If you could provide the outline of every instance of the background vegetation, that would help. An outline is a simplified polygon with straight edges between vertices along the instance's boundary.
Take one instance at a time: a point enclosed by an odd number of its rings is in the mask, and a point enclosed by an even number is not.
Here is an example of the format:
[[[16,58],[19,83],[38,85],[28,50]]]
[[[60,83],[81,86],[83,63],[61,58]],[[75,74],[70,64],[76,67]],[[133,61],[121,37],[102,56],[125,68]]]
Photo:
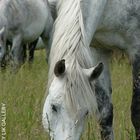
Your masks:
[[[36,53],[35,60],[32,66],[29,66],[27,62],[16,75],[10,73],[10,71],[8,70],[4,72],[0,72],[0,103],[5,103],[7,110],[7,118],[6,122],[7,140],[49,140],[46,134],[43,129],[41,120],[43,100],[47,82],[47,75],[48,69],[47,65],[45,61],[45,51],[37,51]],[[119,61],[116,57],[111,60],[111,64],[110,66],[112,75],[113,95],[112,97],[114,106],[114,122],[115,140],[134,140],[134,131],[130,119],[130,107],[132,91],[131,86],[132,85],[131,69],[128,60],[125,58],[119,58]],[[84,140],[99,140],[100,138],[99,128],[94,119],[89,118],[86,125],[85,131],[81,139]]]

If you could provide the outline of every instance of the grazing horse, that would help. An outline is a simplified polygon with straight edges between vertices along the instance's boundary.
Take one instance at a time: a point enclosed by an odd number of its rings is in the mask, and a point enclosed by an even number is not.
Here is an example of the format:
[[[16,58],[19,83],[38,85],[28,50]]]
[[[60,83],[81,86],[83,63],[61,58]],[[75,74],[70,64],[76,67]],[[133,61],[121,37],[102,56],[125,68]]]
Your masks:
[[[35,40],[40,36],[41,36],[45,44],[47,44],[47,40],[51,31],[53,23],[53,17],[52,19],[51,11],[49,5],[48,0],[41,0],[37,1],[31,0],[2,0],[0,3],[2,3],[1,5],[5,6],[4,7],[1,11],[2,11],[1,15],[2,19],[0,22],[1,22],[4,27],[5,25],[5,30],[4,32],[0,34],[1,36],[5,36],[6,40],[10,40],[8,41],[12,42],[11,57],[13,61],[14,66],[20,66],[23,60],[22,51],[23,53],[23,45],[34,41]],[[5,52],[5,48],[7,47],[1,47],[1,52]],[[0,55],[3,56],[4,54]]]
[[[113,120],[113,108],[111,98],[112,89],[108,61],[110,57],[110,50],[114,48],[119,48],[128,54],[132,64],[133,82],[133,90],[131,110],[131,118],[136,134],[136,139],[140,140],[140,63],[140,0],[58,0],[56,7],[57,7],[57,18],[54,25],[53,30],[50,55],[49,63],[50,65],[47,91],[48,95],[45,100],[43,111],[43,124],[45,128],[49,133],[53,140],[79,140],[83,129],[85,118],[88,114],[97,114],[98,119],[101,130],[101,140],[114,140],[113,130],[112,126]],[[89,45],[94,46],[91,52]],[[103,63],[96,64],[100,61]]]

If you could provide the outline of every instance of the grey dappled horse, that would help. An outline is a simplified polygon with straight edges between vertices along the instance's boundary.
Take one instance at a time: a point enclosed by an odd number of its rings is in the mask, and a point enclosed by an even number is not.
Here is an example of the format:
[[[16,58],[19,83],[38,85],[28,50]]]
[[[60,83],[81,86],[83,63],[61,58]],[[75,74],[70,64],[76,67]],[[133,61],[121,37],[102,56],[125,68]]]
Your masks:
[[[11,54],[11,58],[13,61],[14,66],[18,66],[22,63],[23,59],[23,54],[22,56],[23,49],[23,45],[34,41],[40,36],[41,36],[45,44],[47,44],[47,40],[51,31],[53,23],[53,19],[51,13],[51,12],[48,1],[46,0],[21,0],[1,0],[0,5],[1,6],[2,4],[3,8],[0,11],[1,11],[0,16],[0,26],[1,30],[0,35],[0,39],[2,42],[2,39],[8,40],[13,43],[12,44]],[[4,55],[6,51],[6,47],[1,47],[1,54],[0,56],[4,56]]]
[[[85,117],[89,114],[94,112],[98,117],[99,124],[101,128],[101,140],[114,140],[113,130],[112,126],[113,120],[113,108],[111,98],[112,89],[108,61],[110,58],[109,50],[113,50],[115,47],[125,51],[128,55],[131,61],[133,77],[133,90],[131,110],[131,118],[136,134],[136,139],[140,140],[140,67],[140,0],[59,0],[56,2],[57,12],[57,17],[53,29],[50,57],[50,65],[47,91],[48,95],[45,101],[43,112],[43,124],[45,128],[49,133],[53,140],[79,140],[83,129]],[[89,46],[93,46],[92,55]],[[99,62],[103,62],[94,67],[92,67]]]

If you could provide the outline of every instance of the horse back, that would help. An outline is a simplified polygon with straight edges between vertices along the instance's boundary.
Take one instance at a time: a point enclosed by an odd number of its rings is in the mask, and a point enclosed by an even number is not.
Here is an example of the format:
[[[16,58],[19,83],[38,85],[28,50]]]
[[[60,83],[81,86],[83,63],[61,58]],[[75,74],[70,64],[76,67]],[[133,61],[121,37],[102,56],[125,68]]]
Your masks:
[[[26,38],[33,36],[37,33],[36,37],[37,36],[44,30],[44,28],[46,21],[47,17],[47,13],[46,2],[44,2],[44,0],[35,1],[33,0],[11,0],[7,3],[4,14],[7,19],[7,27],[9,31],[17,33],[18,32],[23,32],[24,35],[25,33]]]
[[[8,21],[8,26],[12,28],[14,28],[18,26],[23,26],[26,22],[26,24],[30,24],[30,22],[37,20],[38,17],[41,16],[46,7],[45,8],[44,1],[42,0],[33,2],[35,1],[33,0],[10,0],[7,4],[5,10],[5,12],[4,13]]]
[[[131,46],[135,44],[133,43],[136,42],[138,43],[138,39],[136,40],[134,39],[134,35],[136,38],[140,38],[140,1],[138,0],[108,0],[101,19],[100,24],[99,24],[95,34],[94,41],[101,42],[99,43],[103,46],[107,46],[109,48],[119,47],[121,49],[125,49],[129,47],[131,44]]]

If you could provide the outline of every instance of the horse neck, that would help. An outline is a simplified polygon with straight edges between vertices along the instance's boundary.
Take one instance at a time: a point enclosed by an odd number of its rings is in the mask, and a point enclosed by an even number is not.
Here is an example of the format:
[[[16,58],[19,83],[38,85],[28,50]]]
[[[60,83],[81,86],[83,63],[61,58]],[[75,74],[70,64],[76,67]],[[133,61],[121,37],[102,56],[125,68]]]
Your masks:
[[[60,1],[58,4],[58,16],[54,25],[54,32],[52,38],[53,38],[51,47],[50,58],[50,68],[49,73],[50,77],[52,77],[54,67],[57,61],[63,59],[69,60],[73,59],[77,60],[82,67],[87,68],[91,67],[92,66],[92,62],[91,57],[89,46],[87,40],[88,40],[86,34],[84,27],[84,25],[82,13],[80,5],[80,0],[70,0],[72,1],[66,0],[60,0]],[[48,78],[51,79],[53,79],[52,78]]]
[[[69,109],[69,112],[74,115],[79,110],[79,106],[81,108],[86,108],[91,111],[89,112],[94,112],[97,108],[96,99],[94,94],[94,85],[89,83],[88,78],[83,74],[82,69],[83,68],[88,68],[93,66],[92,55],[91,57],[90,49],[88,44],[89,44],[85,30],[84,25],[82,13],[80,5],[80,0],[61,0],[62,3],[59,3],[58,8],[58,17],[54,25],[54,32],[52,38],[53,38],[52,43],[50,55],[50,66],[49,71],[48,86],[48,90],[54,78],[54,69],[56,62],[62,59],[66,59],[66,69],[68,73],[65,75],[67,80],[66,81],[66,87],[63,89],[65,90],[64,101],[66,105]],[[72,85],[78,85],[71,89],[70,87],[71,87],[70,83],[72,83]]]

